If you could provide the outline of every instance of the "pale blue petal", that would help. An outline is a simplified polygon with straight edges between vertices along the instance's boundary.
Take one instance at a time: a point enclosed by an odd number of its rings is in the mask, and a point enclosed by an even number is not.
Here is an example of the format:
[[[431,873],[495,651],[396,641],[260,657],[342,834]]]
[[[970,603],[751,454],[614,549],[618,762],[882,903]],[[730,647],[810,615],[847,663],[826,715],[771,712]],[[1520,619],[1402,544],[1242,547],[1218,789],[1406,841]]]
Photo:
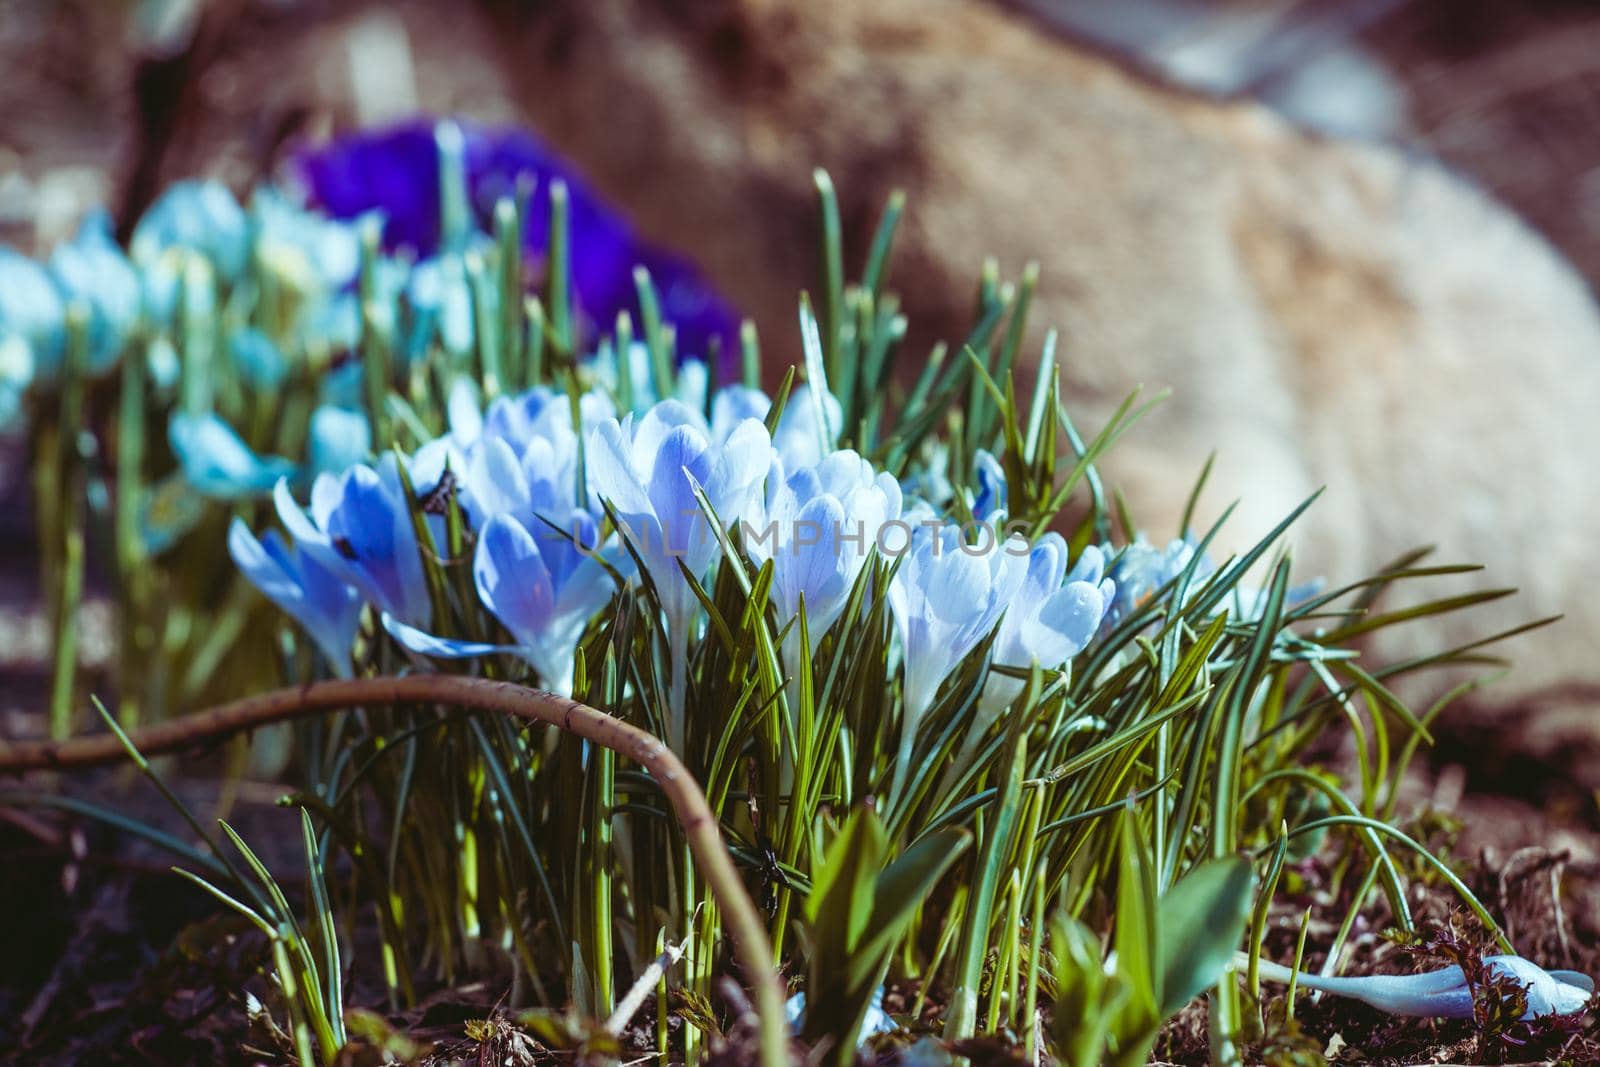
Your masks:
[[[1066,581],[1083,581],[1098,584],[1104,575],[1105,561],[1103,552],[1099,546],[1089,545],[1084,548],[1078,559],[1066,576]]]
[[[617,512],[631,521],[638,517],[653,515],[653,508],[633,467],[631,446],[621,426],[614,420],[609,420],[597,427],[590,437],[586,451],[587,475],[590,488],[601,497],[610,502]]]
[[[470,377],[462,376],[455,379],[451,387],[447,402],[447,419],[452,435],[464,445],[477,440],[483,432],[484,420],[476,383]]]
[[[454,659],[472,658],[503,653],[525,655],[525,650],[519,646],[463,641],[436,636],[401,622],[388,613],[384,613],[382,619],[385,630],[399,643],[410,651],[433,658]]]
[[[506,514],[491,518],[480,534],[474,558],[474,579],[480,599],[523,646],[535,646],[555,613],[556,596],[551,578],[534,538],[520,522]]]
[[[747,419],[765,420],[771,407],[771,401],[764,392],[758,389],[741,385],[730,385],[719,390],[712,399],[711,435],[714,441],[725,441],[738,426]]]
[[[169,187],[146,212],[135,229],[131,242],[133,258],[141,264],[151,263],[168,249],[178,247],[191,249],[207,256],[223,279],[231,283],[243,272],[249,255],[250,225],[244,211],[224,186],[216,182],[181,181]]]
[[[366,597],[381,609],[404,620],[425,621],[431,612],[419,554],[411,521],[389,471],[382,474],[364,465],[353,468],[342,478],[340,502],[329,517],[326,533],[338,557],[345,562],[343,568]],[[385,456],[385,466],[392,469],[393,456]]]
[[[305,629],[338,675],[350,675],[350,654],[358,624],[360,604],[356,593],[308,557],[298,556],[271,530],[258,541],[239,517],[235,517],[228,531],[228,549],[239,570],[271,600]]]
[[[677,398],[696,411],[705,411],[706,407],[709,376],[706,364],[699,359],[687,358],[678,365],[675,386],[675,393]]]
[[[653,511],[666,533],[672,551],[686,553],[697,538],[710,538],[705,531],[701,509],[693,491],[693,484],[705,484],[713,468],[706,439],[692,428],[680,426],[672,430],[664,439],[655,454],[647,488]]]
[[[96,211],[86,218],[73,241],[57,247],[50,258],[50,271],[66,301],[82,301],[89,310],[89,371],[93,374],[103,373],[115,363],[140,315],[143,299],[142,287],[138,275],[112,237],[110,218],[104,211]]]
[[[312,470],[317,473],[339,473],[367,459],[370,453],[372,436],[370,423],[364,413],[343,408],[324,405],[314,411],[310,420],[309,437],[309,456]]]
[[[273,341],[260,331],[252,327],[243,327],[234,331],[229,341],[229,351],[242,381],[252,389],[265,391],[274,389],[282,383],[289,371],[289,362]]]
[[[53,379],[57,373],[65,350],[65,305],[57,288],[46,271],[31,259],[9,248],[0,247],[0,337],[16,337],[26,343],[30,353],[30,379],[35,375],[45,380]]]
[[[525,515],[531,507],[530,489],[521,464],[509,444],[497,437],[487,436],[481,440],[468,458],[462,481],[473,502],[473,522],[481,526],[495,516],[503,514]]]
[[[206,496],[226,500],[265,494],[280,480],[293,472],[295,466],[283,457],[261,457],[254,453],[227,423],[212,413],[194,414],[179,412],[169,421],[169,442],[185,477],[194,488]]]

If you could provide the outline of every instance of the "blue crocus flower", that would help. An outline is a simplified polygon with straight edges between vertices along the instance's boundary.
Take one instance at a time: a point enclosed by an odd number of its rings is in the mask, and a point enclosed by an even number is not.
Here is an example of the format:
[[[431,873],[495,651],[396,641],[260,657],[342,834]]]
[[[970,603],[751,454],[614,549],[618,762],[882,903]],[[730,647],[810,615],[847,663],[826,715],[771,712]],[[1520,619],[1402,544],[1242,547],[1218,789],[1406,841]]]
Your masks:
[[[461,258],[457,255],[451,254],[423,261],[412,270],[406,290],[408,301],[415,312],[435,329],[444,348],[452,354],[466,353],[471,349],[475,332],[475,317],[472,294]]]
[[[6,359],[6,383],[23,389],[36,377],[49,378],[54,376],[65,352],[65,306],[60,293],[46,270],[33,260],[10,248],[0,247],[0,342],[11,342],[13,349]]]
[[[1019,593],[1007,610],[996,632],[991,658],[994,664],[1023,668],[1036,664],[1046,668],[1057,668],[1086,647],[1099,628],[1117,590],[1114,581],[1103,577],[1104,559],[1101,550],[1093,545],[1086,548],[1069,574],[1067,570],[1068,549],[1059,534],[1047,533],[1029,552],[1026,575]],[[978,717],[968,738],[979,738],[993,720],[1023,692],[1026,684],[1020,679],[992,671],[979,700]]]
[[[314,474],[342,472],[366,459],[371,452],[372,434],[370,423],[365,414],[337,406],[323,405],[314,410],[310,420],[308,449],[311,469]]]
[[[884,990],[881,984],[874,992],[862,1022],[857,1046],[864,1048],[869,1039],[880,1034],[893,1032],[899,1027],[883,1008]],[[805,992],[801,991],[790,997],[785,1004],[785,1015],[790,1026],[796,1030],[803,1028],[806,1002]]]
[[[691,574],[702,575],[719,552],[717,541],[709,532],[692,488],[702,488],[722,522],[732,525],[752,508],[773,456],[765,425],[751,418],[738,425],[721,448],[714,444],[703,418],[677,400],[662,401],[640,419],[606,420],[592,434],[587,452],[588,478],[599,495],[611,502],[624,526],[623,533],[642,558],[669,618],[687,623],[698,603],[679,570],[679,559]]]
[[[576,646],[591,619],[612,597],[615,587],[600,559],[596,526],[579,524],[568,530],[541,527],[531,531],[510,514],[493,517],[480,533],[474,559],[474,581],[481,600],[514,637],[522,653],[552,690],[567,696],[571,694]]]
[[[304,628],[339,677],[351,677],[351,650],[359,623],[361,601],[356,591],[306,553],[285,543],[277,531],[269,531],[258,540],[241,519],[235,516],[229,528],[228,550],[236,565],[257,588]]]
[[[202,495],[220,500],[233,500],[267,493],[281,479],[293,473],[294,465],[286,459],[274,456],[262,457],[253,452],[228,423],[213,413],[178,412],[169,421],[169,443],[187,482]]]
[[[789,627],[782,651],[791,670],[796,669],[799,656],[809,656],[819,640],[840,616],[873,547],[877,544],[886,524],[901,519],[901,488],[892,475],[875,471],[870,463],[852,450],[834,451],[815,466],[802,467],[785,476],[781,457],[768,478],[764,513],[759,524],[747,521],[741,525],[745,547],[757,565],[770,559],[774,566],[773,596],[783,624],[796,617],[803,601],[811,647],[801,647],[799,626]]]
[[[924,441],[919,451],[918,461],[912,470],[902,482],[902,490],[906,499],[923,501],[931,507],[935,505],[943,506],[954,498],[954,488],[949,479],[949,454],[946,444],[929,439]]]
[[[597,551],[595,526],[568,532],[543,527],[536,535],[510,514],[496,514],[480,532],[474,558],[474,581],[480,600],[512,636],[516,644],[502,645],[439,638],[385,616],[387,630],[411,651],[442,658],[466,658],[505,652],[520,656],[536,670],[546,690],[570,697],[574,679],[576,648],[592,617],[609,602],[615,589]],[[581,545],[568,538],[571,533],[588,540]]]
[[[597,383],[612,395],[620,397],[623,369],[625,365],[633,413],[642,414],[657,402],[654,376],[648,349],[644,344],[635,342],[622,352],[609,345],[602,346],[584,364]]]
[[[169,250],[180,248],[198,252],[207,257],[222,280],[230,284],[242,274],[247,264],[251,245],[250,223],[246,213],[229,191],[217,181],[190,181],[176,182],[151,206],[136,226],[130,245],[134,261],[147,268],[157,264]]]
[[[1116,594],[1106,615],[1105,628],[1111,628],[1148,602],[1182,574],[1194,559],[1196,545],[1187,539],[1173,540],[1163,548],[1156,548],[1141,536],[1115,554],[1109,570],[1110,577],[1115,582]],[[1228,610],[1235,621],[1250,622],[1258,620],[1266,605],[1266,590],[1236,584],[1217,606],[1218,611]],[[1207,580],[1217,572],[1216,564],[1207,556],[1203,556],[1195,565],[1186,600],[1201,592]],[[1290,587],[1285,593],[1285,605],[1293,606],[1317,594],[1324,585],[1319,578]]]
[[[1407,976],[1377,975],[1354,977],[1331,977],[1301,972],[1297,976],[1288,968],[1263,960],[1258,964],[1261,976],[1273,981],[1287,982],[1294,978],[1300,987],[1359,1000],[1390,1014],[1415,1017],[1469,1019],[1474,1016],[1474,991],[1458,964],[1431,972]],[[1519,956],[1498,955],[1483,958],[1486,970],[1494,977],[1508,980],[1522,987],[1526,995],[1525,1020],[1550,1015],[1571,1015],[1588,1007],[1596,987],[1589,976],[1573,971],[1548,971]]]
[[[1147,602],[1157,593],[1181,574],[1193,559],[1195,547],[1186,540],[1173,540],[1161,549],[1140,537],[1117,553],[1112,561],[1109,574],[1116,584],[1116,593],[1106,618],[1106,627],[1114,626]],[[1201,584],[1216,568],[1209,560],[1203,559],[1197,564],[1191,591],[1197,590]]]
[[[823,448],[824,428],[812,389],[802,384],[790,393],[772,436],[772,444],[787,471],[818,466],[832,449]],[[725,441],[735,428],[746,419],[767,420],[773,401],[758,388],[739,385],[729,385],[717,390],[711,401],[711,432],[714,440]],[[842,410],[837,399],[830,392],[822,391],[822,410],[830,426],[837,426],[842,418]],[[697,361],[687,361],[686,368]]]
[[[908,737],[933,703],[942,682],[994,628],[1005,609],[1015,602],[1027,576],[1032,554],[1025,539],[1015,534],[1002,543],[966,544],[955,527],[918,536],[890,582],[889,601],[899,635],[904,666],[905,728]]]
[[[657,289],[663,319],[676,327],[679,351],[706,353],[715,337],[729,356],[737,350],[738,318],[686,260],[638,240],[628,226],[593,193],[570,165],[528,132],[461,125],[459,152],[464,169],[468,206],[480,227],[485,227],[499,198],[515,193],[519,177],[537,180],[524,231],[524,246],[538,262],[548,247],[549,190],[556,179],[568,185],[574,297],[581,316],[595,332],[608,329],[624,309],[641,322],[633,275],[636,264],[647,268]],[[420,121],[346,138],[302,154],[297,163],[312,203],[343,219],[378,210],[385,218],[384,241],[389,248],[408,248],[424,259],[442,248],[439,130],[432,123]]]
[[[266,186],[257,190],[250,204],[255,226],[256,252],[261,262],[279,278],[290,281],[298,292],[339,291],[353,284],[359,275],[361,254],[359,234],[352,224],[305,209],[274,188]]]
[[[33,376],[33,359],[30,347],[21,336],[0,336],[0,433],[15,429],[24,419],[24,405],[25,397]]]
[[[452,435],[467,438],[457,459],[460,499],[478,536],[473,573],[480,600],[514,637],[516,644],[500,645],[444,639],[386,618],[388,631],[410,650],[429,656],[459,658],[505,652],[521,656],[537,670],[546,688],[570,694],[576,646],[593,615],[610,600],[614,587],[607,569],[630,570],[614,545],[601,545],[598,498],[581,505],[577,501],[578,437],[572,426],[569,398],[541,386],[516,396],[496,399],[484,416],[474,419],[476,400],[463,390],[452,400]],[[612,415],[605,398],[591,395],[581,402],[584,423],[593,424]]]
[[[89,309],[88,371],[93,374],[103,373],[115,363],[141,312],[142,291],[138,275],[112,236],[109,215],[98,210],[86,218],[74,239],[57,247],[50,258],[49,270],[66,301],[80,301]]]
[[[701,416],[676,400],[665,400],[636,421],[633,416],[603,421],[589,438],[586,455],[589,485],[613,506],[622,525],[621,533],[640,558],[665,614],[672,664],[672,743],[681,750],[688,642],[698,602],[680,567],[697,576],[704,575],[719,551],[693,490],[702,489],[720,521],[731,526],[751,511],[774,456],[766,426],[756,419],[744,419],[719,446]]]
[[[920,721],[934,703],[941,684],[993,630],[1008,607],[1015,603],[1028,573],[1031,555],[1027,540],[1016,534],[1001,542],[997,535],[968,545],[957,526],[936,530],[920,529],[900,563],[887,593],[899,640],[903,670],[904,713],[890,796],[894,804],[905,786]]]
[[[577,438],[571,423],[571,405],[567,395],[540,385],[511,397],[501,397],[492,402],[483,417],[481,432],[484,437],[502,440],[520,457],[535,441],[547,441],[565,455],[569,447],[575,462]],[[591,392],[580,396],[579,407],[582,432],[587,433],[616,416],[615,408],[605,395]]]
[[[309,516],[291,496],[286,481],[279,481],[274,493],[278,515],[298,547],[323,567],[359,591],[365,599],[404,623],[426,626],[432,613],[419,547],[394,454],[384,454],[375,466],[357,465],[340,475],[320,474],[313,483]]]

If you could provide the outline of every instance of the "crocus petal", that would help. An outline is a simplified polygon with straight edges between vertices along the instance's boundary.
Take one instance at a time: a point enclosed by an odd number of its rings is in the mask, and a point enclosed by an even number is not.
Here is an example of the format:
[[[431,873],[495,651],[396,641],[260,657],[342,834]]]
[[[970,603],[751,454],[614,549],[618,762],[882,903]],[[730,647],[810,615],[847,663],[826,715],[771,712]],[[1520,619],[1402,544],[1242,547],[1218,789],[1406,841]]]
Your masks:
[[[254,390],[271,390],[277,388],[289,373],[289,363],[276,344],[262,332],[252,327],[243,327],[233,332],[229,344],[229,352],[243,382]]]
[[[50,272],[67,301],[81,301],[90,309],[88,371],[95,374],[102,373],[114,364],[139,316],[142,302],[142,287],[137,273],[112,237],[110,218],[104,211],[96,211],[86,218],[73,241],[56,247],[50,258]]]
[[[509,445],[502,439],[492,437],[481,440],[468,459],[463,480],[473,503],[473,521],[480,526],[495,516],[503,514],[522,515],[531,507],[530,489],[521,464]]]
[[[385,455],[377,469],[356,465],[340,479],[340,500],[328,516],[325,534],[342,564],[340,568],[371,602],[404,621],[426,622],[432,612],[415,532],[398,480],[398,472],[393,455]]]
[[[478,439],[483,432],[484,420],[476,384],[470,377],[457,377],[451,387],[447,402],[447,420],[452,434],[463,446]]]
[[[311,415],[309,433],[309,457],[312,470],[317,473],[339,473],[365,460],[370,453],[372,436],[370,423],[364,413],[323,404]]]
[[[357,594],[306,557],[297,557],[273,531],[258,540],[239,517],[234,518],[228,532],[228,550],[243,574],[272,601],[306,630],[337,674],[344,678],[351,674],[350,654],[359,621],[360,602]]]
[[[771,407],[771,401],[764,392],[758,389],[741,385],[730,385],[719,390],[712,399],[711,433],[714,440],[725,441],[740,424],[749,419],[764,421]]]
[[[12,337],[28,347],[28,380],[36,374],[43,379],[52,379],[59,368],[65,349],[65,304],[49,274],[31,259],[9,248],[0,247],[0,339]]]
[[[451,659],[473,658],[504,653],[523,655],[526,651],[520,646],[465,641],[440,637],[403,623],[384,612],[382,619],[385,630],[404,647],[413,652],[434,658]]]
[[[669,551],[692,558],[691,551],[697,541],[710,539],[703,531],[704,523],[700,507],[693,490],[694,484],[705,485],[713,467],[706,440],[690,427],[676,427],[666,436],[655,455],[647,486],[653,510],[666,535]],[[690,570],[700,569],[691,565]]]
[[[1360,1000],[1383,1011],[1402,1016],[1471,1019],[1474,1009],[1473,991],[1460,967],[1453,965],[1431,972],[1405,976],[1383,975],[1331,977],[1302,973],[1297,976],[1290,969],[1262,960],[1259,973],[1270,980],[1284,982],[1294,978],[1301,987]],[[1594,984],[1580,974],[1567,981],[1557,976],[1568,972],[1549,972],[1518,956],[1486,956],[1483,961],[1487,969],[1522,986],[1528,996],[1524,1020],[1554,1014],[1572,1014],[1589,1006]]]
[[[254,453],[227,423],[212,413],[196,414],[179,412],[169,421],[169,442],[187,480],[204,495],[223,500],[231,500],[265,493],[295,469],[293,464],[281,457],[261,457]]]
[[[609,420],[596,428],[590,438],[586,454],[588,479],[591,486],[599,495],[609,501],[619,514],[629,519],[653,515],[653,508],[633,468],[631,443],[616,420]]]
[[[141,264],[151,264],[169,248],[186,248],[205,254],[224,280],[231,283],[243,272],[249,254],[250,232],[249,222],[242,208],[224,186],[215,182],[180,181],[174,184],[149,208],[136,227],[131,241],[132,259]]]
[[[555,593],[549,572],[533,537],[521,523],[506,514],[491,519],[481,533],[474,559],[474,577],[480,599],[523,646],[537,645],[540,632],[553,615],[555,607]]]
[[[977,491],[972,504],[972,512],[979,521],[992,521],[1005,515],[1008,504],[1008,489],[1003,470],[997,459],[988,451],[979,449],[974,456],[974,473],[977,486]]]
[[[576,646],[594,613],[610,600],[611,584],[602,567],[589,556],[557,578],[545,561],[545,553],[531,534],[515,519],[503,514],[492,519],[481,535],[474,561],[475,580],[481,600],[522,644],[524,657],[535,667],[547,689],[569,695],[572,687]],[[575,552],[575,546],[562,544],[561,551]]]

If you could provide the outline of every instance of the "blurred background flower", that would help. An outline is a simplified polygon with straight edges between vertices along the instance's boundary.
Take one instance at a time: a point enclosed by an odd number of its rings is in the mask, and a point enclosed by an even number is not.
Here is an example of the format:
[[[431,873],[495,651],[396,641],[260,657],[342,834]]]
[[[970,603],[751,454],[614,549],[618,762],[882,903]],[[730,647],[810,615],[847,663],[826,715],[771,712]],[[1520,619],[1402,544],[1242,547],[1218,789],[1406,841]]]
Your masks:
[[[632,272],[640,264],[649,271],[660,298],[662,318],[676,326],[679,352],[705,356],[714,343],[729,356],[737,350],[738,316],[685,257],[645,242],[587,184],[571,166],[530,132],[467,124],[462,127],[461,158],[464,165],[467,203],[478,229],[491,231],[495,204],[500,198],[517,194],[521,182],[530,182],[532,193],[523,233],[531,284],[537,282],[549,246],[550,192],[554,181],[566,182],[569,197],[576,301],[590,338],[613,325],[619,312],[628,311],[635,322],[643,321]],[[417,121],[347,137],[301,152],[294,162],[312,204],[346,220],[374,210],[383,213],[385,246],[426,258],[442,248],[440,150],[433,122]]]

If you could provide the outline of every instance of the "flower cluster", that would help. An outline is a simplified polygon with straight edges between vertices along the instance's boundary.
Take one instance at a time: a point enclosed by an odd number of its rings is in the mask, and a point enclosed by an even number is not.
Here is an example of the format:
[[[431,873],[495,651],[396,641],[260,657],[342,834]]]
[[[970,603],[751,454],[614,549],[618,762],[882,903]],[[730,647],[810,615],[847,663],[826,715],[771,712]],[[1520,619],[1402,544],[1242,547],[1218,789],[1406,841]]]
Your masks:
[[[355,601],[373,606],[391,635],[413,653],[433,657],[521,656],[549,689],[570,692],[578,641],[624,580],[643,584],[661,609],[674,674],[670,728],[682,729],[684,666],[699,624],[700,602],[690,580],[704,581],[728,543],[736,543],[755,565],[770,564],[784,662],[792,673],[837,622],[867,563],[876,554],[895,568],[887,591],[903,666],[907,737],[934,703],[943,680],[986,640],[994,663],[1013,668],[1060,667],[1089,643],[1116,595],[1100,549],[1090,547],[1070,569],[1063,539],[1048,533],[1035,543],[995,525],[941,521],[925,501],[909,500],[900,482],[854,451],[826,447],[826,422],[802,390],[769,430],[770,398],[742,385],[695,398],[666,397],[640,412],[618,412],[606,391],[592,388],[575,406],[569,397],[541,386],[478,408],[469,391],[451,399],[451,430],[416,451],[317,475],[306,511],[280,480],[275,504],[292,546],[269,534],[260,541],[236,523],[229,545],[238,564],[278,605],[297,619],[339,670],[348,670]],[[413,501],[452,492],[473,537],[473,578],[480,601],[514,639],[509,645],[440,634],[425,575],[425,543],[439,515],[413,522]],[[1017,678],[994,671],[983,689],[977,728],[981,730],[1023,692]],[[679,382],[702,379],[692,360]],[[344,594],[327,593],[330,577]]]

